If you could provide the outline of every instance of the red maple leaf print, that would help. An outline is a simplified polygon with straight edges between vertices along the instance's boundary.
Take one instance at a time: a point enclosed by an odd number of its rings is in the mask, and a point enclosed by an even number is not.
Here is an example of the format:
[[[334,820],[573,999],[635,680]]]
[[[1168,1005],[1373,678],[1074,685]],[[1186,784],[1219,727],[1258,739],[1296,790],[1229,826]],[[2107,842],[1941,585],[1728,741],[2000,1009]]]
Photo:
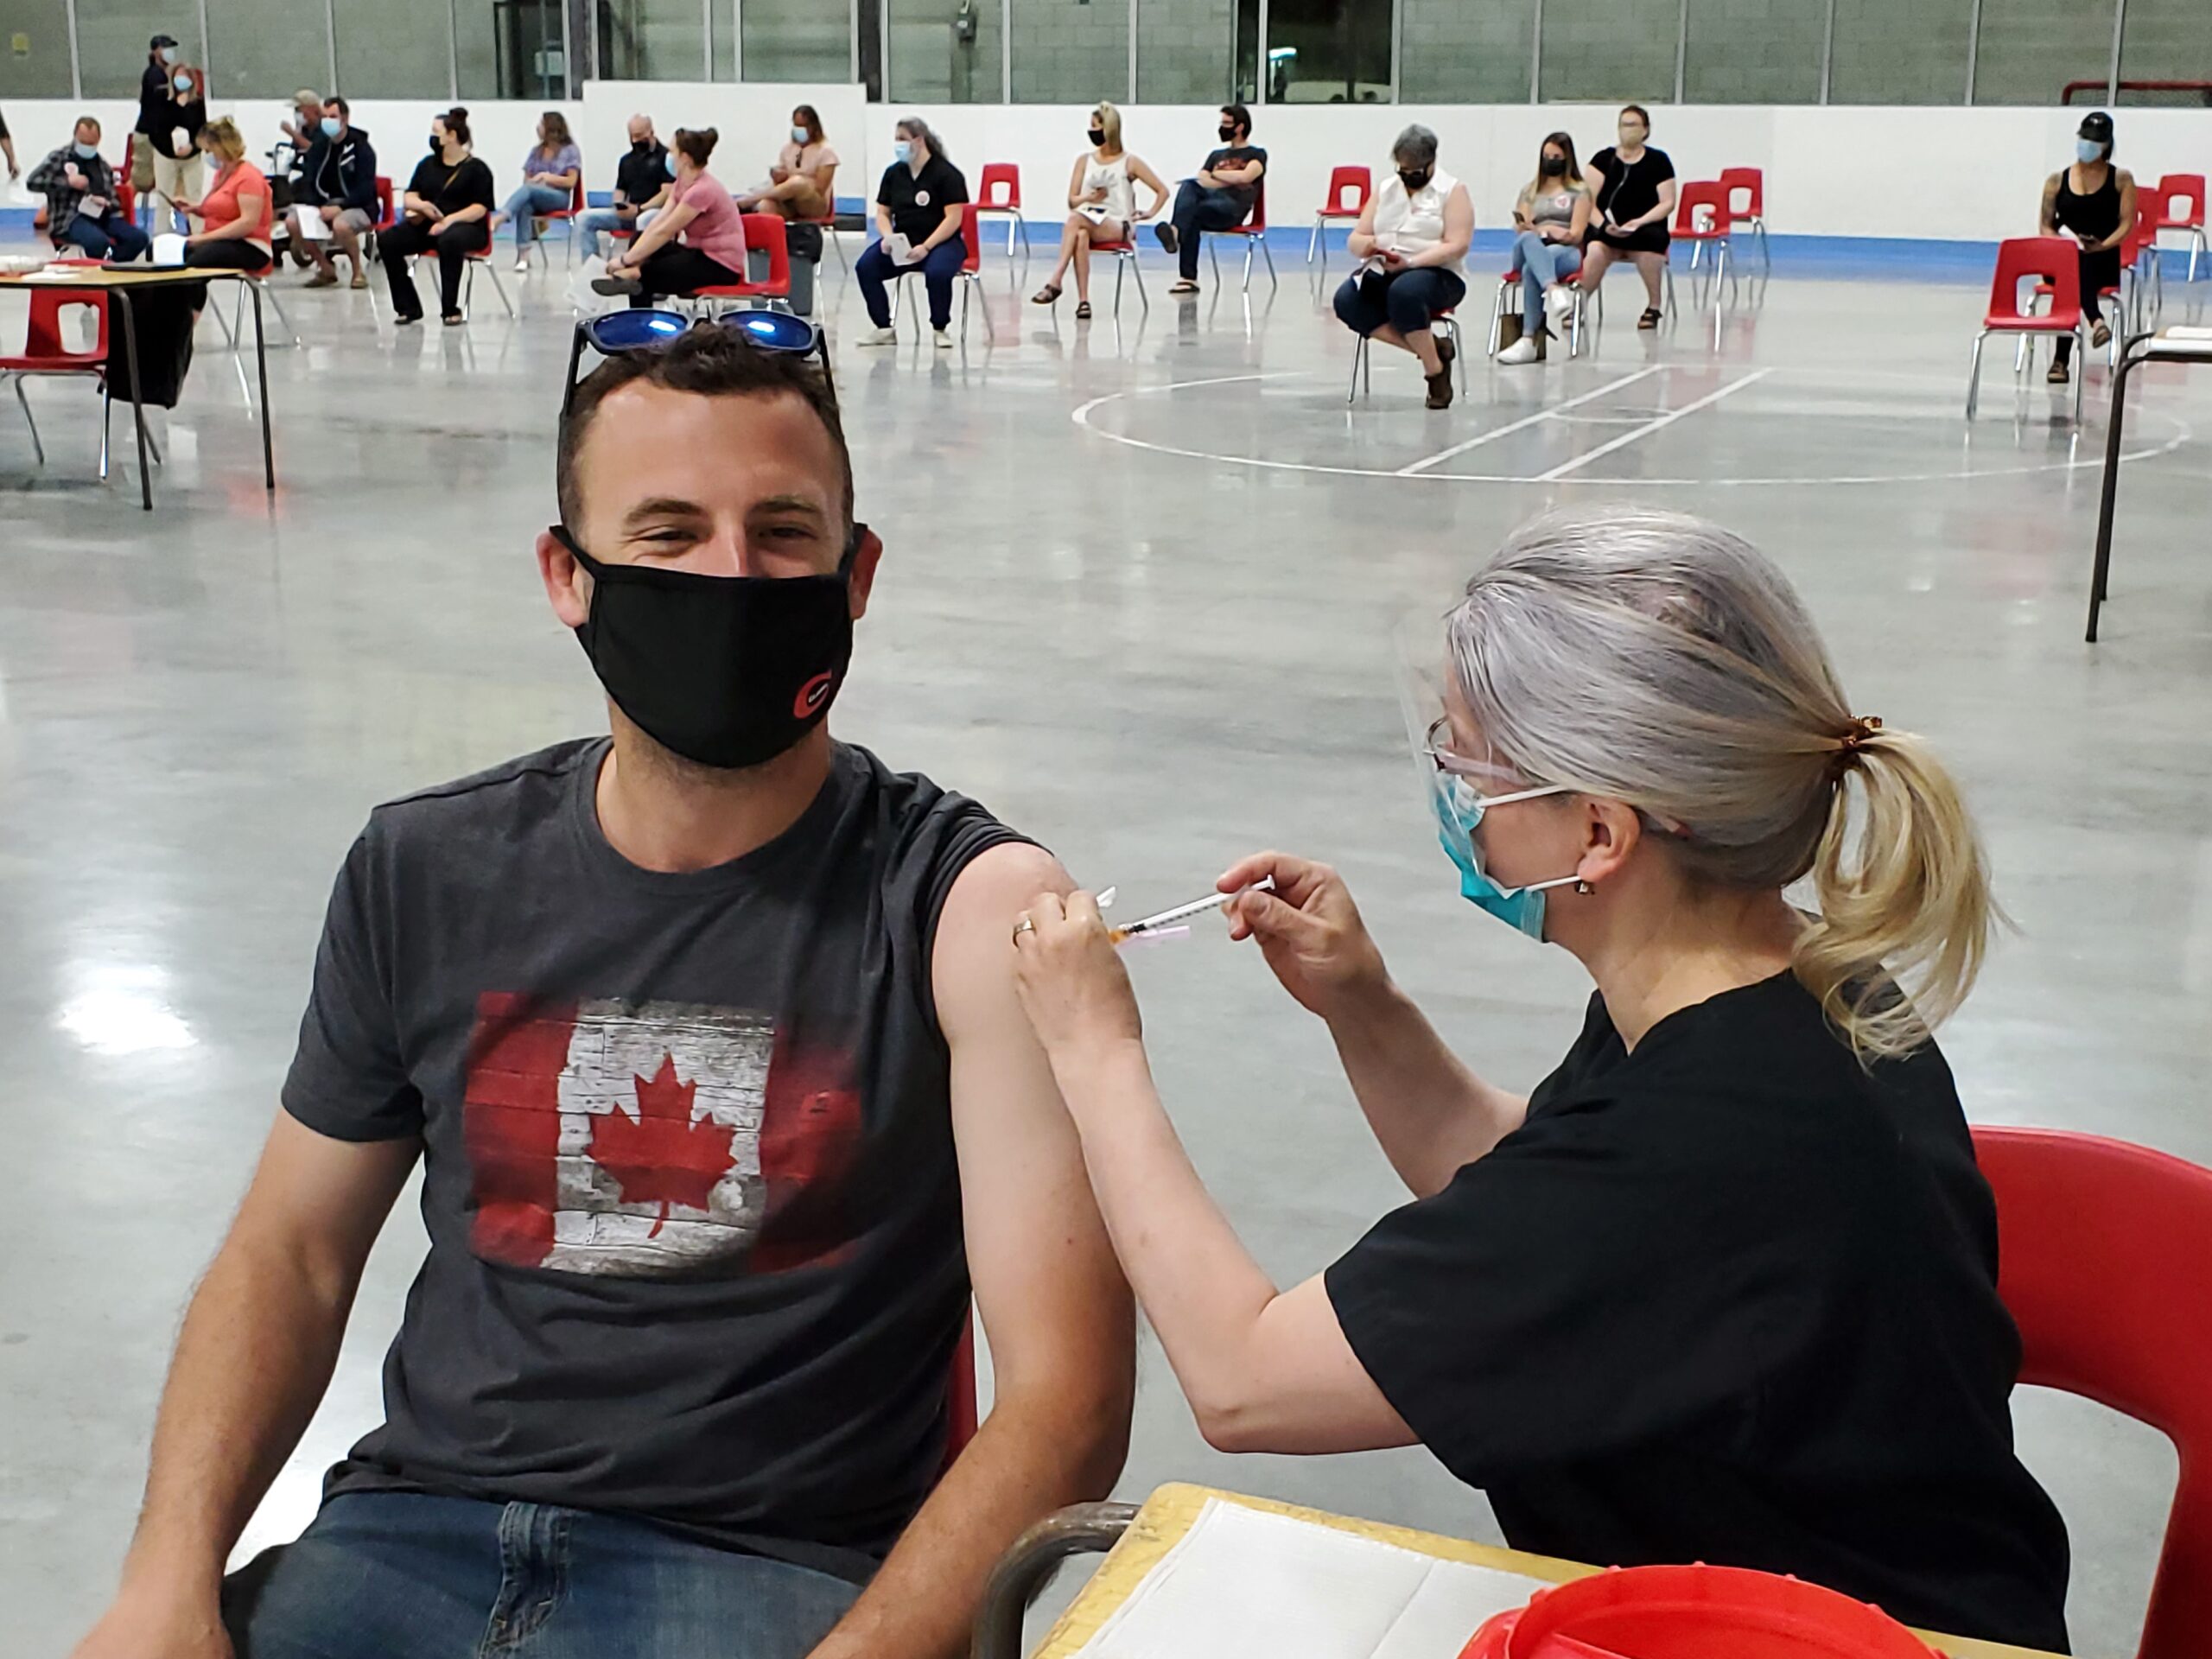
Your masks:
[[[619,1109],[595,1116],[588,1155],[617,1182],[625,1203],[658,1203],[661,1211],[647,1237],[658,1235],[673,1203],[697,1210],[708,1209],[714,1187],[733,1165],[733,1131],[709,1116],[692,1122],[695,1084],[677,1080],[671,1055],[665,1057],[653,1078],[635,1077],[639,1112],[634,1120]]]

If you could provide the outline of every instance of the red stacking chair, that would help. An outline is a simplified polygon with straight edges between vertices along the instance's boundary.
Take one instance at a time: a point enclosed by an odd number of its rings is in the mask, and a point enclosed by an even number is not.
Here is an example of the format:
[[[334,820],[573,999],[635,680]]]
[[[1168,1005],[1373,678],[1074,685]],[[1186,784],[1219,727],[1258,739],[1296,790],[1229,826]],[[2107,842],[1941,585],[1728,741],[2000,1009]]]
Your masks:
[[[1009,260],[1013,257],[1015,235],[1019,231],[1025,258],[1030,251],[1022,208],[1019,167],[1014,163],[994,162],[983,164],[980,176],[978,199],[972,205],[982,213],[1008,217],[1007,251]]]
[[[1522,287],[1522,277],[1510,269],[1500,276],[1484,355],[1494,358],[1500,348],[1500,335],[1506,307]],[[1574,302],[1569,322],[1570,358],[1579,356],[1580,342],[1586,322],[1588,292],[1582,285],[1582,271],[1579,270],[1565,279],[1572,289]]]
[[[1266,240],[1266,186],[1263,178],[1257,186],[1253,206],[1245,221],[1226,230],[1208,232],[1208,249],[1217,287],[1220,281],[1216,238],[1225,236],[1243,238],[1246,244],[1243,289],[1249,291],[1255,247],[1265,257],[1272,286],[1280,286]]]
[[[1143,282],[1137,249],[1131,240],[1110,241],[1094,238],[1090,244],[1092,255],[1110,257],[1116,264],[1115,315],[1118,316],[1124,272],[1134,276],[1144,310],[1148,314],[1149,300]]]
[[[586,207],[586,199],[581,168],[572,189],[569,207],[532,214],[539,233],[532,240],[525,252],[540,249],[545,228],[555,223],[565,223],[569,226],[567,262],[573,265],[575,237],[575,219]]]
[[[1325,270],[1327,244],[1325,232],[1328,220],[1357,221],[1373,192],[1371,171],[1366,166],[1338,166],[1332,168],[1327,192],[1316,213],[1306,262],[1314,264],[1318,251],[1322,267]]]
[[[2120,249],[2120,283],[2100,289],[2099,301],[2109,302],[2107,364],[2116,369],[2123,342],[2133,321],[2147,310],[2143,291],[2143,266],[2138,263],[2142,248],[2156,241],[2151,226],[2157,214],[2157,205],[2139,194],[2137,221],[2124,236]],[[2016,374],[2033,365],[2032,338],[2023,334],[2016,352]],[[2052,296],[2050,284],[2039,283],[2034,291],[2036,299],[2042,302]],[[2155,260],[2150,262],[2156,283]]]
[[[2020,1382],[2085,1396],[2159,1430],[2176,1446],[2180,1475],[2136,1659],[2197,1659],[2212,1651],[2212,1172],[2157,1151],[2099,1136],[2053,1130],[1976,1127],[1976,1159],[1997,1199],[2000,1296],[2019,1329],[2024,1351]]]
[[[2160,178],[2153,197],[2157,207],[2156,232],[2177,231],[2190,237],[2190,261],[2185,281],[2195,282],[2199,254],[2207,251],[2206,221],[2207,187],[2205,175],[2199,174],[2170,174]],[[2176,200],[2184,202],[2183,209],[2177,214],[2171,208]]]
[[[1973,348],[1966,415],[1970,422],[1977,408],[1979,375],[1983,346],[1990,334],[2008,332],[2021,335],[2071,335],[2087,346],[2080,303],[2077,242],[2065,237],[2011,238],[2000,243],[1987,312]],[[2032,280],[2039,283],[2035,292],[2050,297],[2049,309],[2041,313],[2020,307],[2019,284]],[[2082,375],[2075,377],[2075,420],[2080,420]]]
[[[1742,167],[1722,169],[1718,181],[1725,192],[1724,208],[1726,222],[1732,229],[1738,225],[1747,226],[1757,232],[1764,274],[1770,274],[1771,266],[1764,210],[1763,170],[1758,168]],[[1738,206],[1738,198],[1742,197],[1744,205]]]
[[[965,257],[957,274],[961,296],[961,338],[965,341],[970,296],[982,287],[980,216],[989,209],[978,202],[963,204],[962,235]],[[892,323],[895,326],[908,280],[924,280],[920,264],[901,270],[891,289]],[[980,302],[988,340],[995,343],[995,329],[988,314],[987,300]]]
[[[1675,220],[1670,233],[1673,241],[1691,245],[1694,263],[1706,244],[1714,246],[1713,274],[1716,283],[1727,275],[1732,246],[1729,226],[1729,188],[1719,181],[1684,181],[1679,188]]]
[[[1447,307],[1431,312],[1431,330],[1452,342],[1461,394],[1465,396],[1467,382],[1465,354],[1452,308]],[[1371,393],[1371,340],[1370,335],[1357,335],[1351,385],[1347,397],[1348,405],[1363,393]]]
[[[769,213],[745,213],[741,216],[748,257],[753,251],[766,251],[769,269],[765,280],[743,282],[702,288],[675,297],[686,302],[708,302],[703,308],[712,309],[711,302],[721,300],[764,302],[769,309],[787,308],[791,296],[791,271],[786,222],[779,215]]]
[[[475,274],[480,269],[486,272],[509,317],[513,320],[518,315],[512,301],[505,294],[494,260],[496,242],[488,239],[485,247],[465,255],[465,273],[462,299],[462,314],[465,320],[473,308],[473,290]],[[417,270],[426,260],[434,269],[437,261],[435,251],[417,255]]]
[[[0,355],[0,379],[11,380],[32,438],[37,462],[42,467],[47,459],[22,382],[30,376],[92,376],[104,381],[109,337],[109,313],[105,293],[36,284],[26,285],[30,305],[24,351],[19,355]],[[68,349],[63,337],[62,320],[65,308],[86,308],[96,313],[96,339],[92,350],[78,353]]]

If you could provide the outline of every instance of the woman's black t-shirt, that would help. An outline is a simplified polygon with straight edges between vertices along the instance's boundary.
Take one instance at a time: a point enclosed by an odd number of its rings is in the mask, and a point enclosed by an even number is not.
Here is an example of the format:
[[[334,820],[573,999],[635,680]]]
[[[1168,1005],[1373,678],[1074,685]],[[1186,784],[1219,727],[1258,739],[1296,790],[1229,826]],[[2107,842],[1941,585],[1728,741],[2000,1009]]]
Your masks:
[[[473,205],[493,208],[497,200],[495,182],[488,165],[473,156],[466,156],[458,163],[449,164],[435,154],[420,162],[408,185],[409,192],[436,205],[441,215],[448,217]]]
[[[1801,983],[1786,973],[1671,1014],[1629,1053],[1596,996],[1582,1034],[1560,1068],[1533,1095],[1526,1122],[1438,1192],[1389,1215],[1326,1274],[1326,1289],[1351,1346],[1390,1403],[1452,1473],[1485,1491],[1515,1547],[1611,1566],[1703,1561],[1791,1573],[1877,1604],[1907,1624],[2062,1651],[2069,1544],[2057,1510],[2014,1455],[2008,1401],[2021,1356],[2018,1332],[1996,1294],[1996,1218],[1947,1065],[1935,1047],[1864,1071]]]
[[[917,247],[934,233],[943,220],[945,207],[970,200],[963,174],[942,156],[932,153],[925,162],[918,174],[904,162],[894,162],[882,175],[875,201],[888,210],[893,229]]]
[[[1623,161],[1613,148],[1606,147],[1590,157],[1589,167],[1602,173],[1605,181],[1595,196],[1594,206],[1599,214],[1621,226],[1652,211],[1659,203],[1658,186],[1677,175],[1666,152],[1648,147],[1632,165]]]

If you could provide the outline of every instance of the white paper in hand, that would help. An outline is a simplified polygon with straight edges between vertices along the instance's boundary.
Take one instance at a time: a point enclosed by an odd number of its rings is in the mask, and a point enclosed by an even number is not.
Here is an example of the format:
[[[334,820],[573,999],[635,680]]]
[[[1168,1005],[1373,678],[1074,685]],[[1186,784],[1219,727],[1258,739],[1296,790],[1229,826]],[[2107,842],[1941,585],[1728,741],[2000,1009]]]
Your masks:
[[[319,207],[303,205],[294,209],[294,219],[297,232],[304,240],[319,243],[331,239],[331,227],[323,220]]]
[[[185,261],[186,238],[181,233],[165,232],[155,235],[151,239],[150,261],[156,265],[180,265]]]
[[[894,264],[903,266],[912,263],[915,257],[914,251],[909,240],[904,234],[894,231],[886,241],[886,253]]]

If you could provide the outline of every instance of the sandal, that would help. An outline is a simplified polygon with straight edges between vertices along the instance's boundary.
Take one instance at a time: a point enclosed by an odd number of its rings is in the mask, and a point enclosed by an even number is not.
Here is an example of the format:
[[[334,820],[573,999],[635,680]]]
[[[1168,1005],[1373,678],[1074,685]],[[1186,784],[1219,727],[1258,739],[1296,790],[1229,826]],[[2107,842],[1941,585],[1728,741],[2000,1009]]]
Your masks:
[[[1032,303],[1045,306],[1053,305],[1064,291],[1059,285],[1048,283],[1032,296]]]
[[[1074,311],[1075,321],[1090,321],[1093,315],[1090,302],[1087,301],[1081,301]]]
[[[1662,312],[1656,308],[1646,308],[1639,318],[1637,327],[1640,331],[1656,330],[1662,320]]]
[[[1171,285],[1167,291],[1170,296],[1188,295],[1196,295],[1199,290],[1199,284],[1194,280],[1179,279],[1176,283]]]
[[[442,321],[444,326],[450,327],[462,326],[467,320],[464,313],[454,312],[442,315]]]

